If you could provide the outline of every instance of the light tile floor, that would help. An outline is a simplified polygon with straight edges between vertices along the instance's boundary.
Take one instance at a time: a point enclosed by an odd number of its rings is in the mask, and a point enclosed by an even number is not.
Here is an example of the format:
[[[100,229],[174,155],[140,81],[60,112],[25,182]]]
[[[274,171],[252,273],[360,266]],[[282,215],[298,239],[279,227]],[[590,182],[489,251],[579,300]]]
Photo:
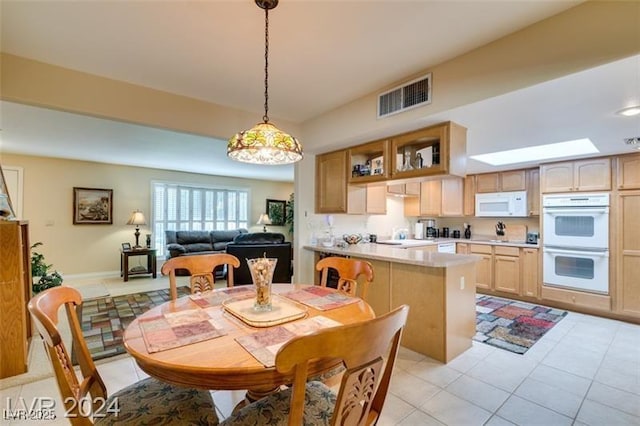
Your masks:
[[[640,425],[640,326],[571,312],[524,355],[518,355],[474,341],[473,347],[446,365],[406,349],[401,349],[388,395],[379,425],[491,425],[592,425],[597,426]],[[97,365],[110,393],[146,377],[131,358],[126,357]],[[49,379],[0,390],[3,414],[8,400],[30,403],[37,397],[56,397],[56,408],[61,407],[54,378]],[[224,418],[244,396],[243,392],[217,391],[213,393],[220,419]],[[56,421],[0,421],[10,425],[35,424],[68,424],[58,408]]]

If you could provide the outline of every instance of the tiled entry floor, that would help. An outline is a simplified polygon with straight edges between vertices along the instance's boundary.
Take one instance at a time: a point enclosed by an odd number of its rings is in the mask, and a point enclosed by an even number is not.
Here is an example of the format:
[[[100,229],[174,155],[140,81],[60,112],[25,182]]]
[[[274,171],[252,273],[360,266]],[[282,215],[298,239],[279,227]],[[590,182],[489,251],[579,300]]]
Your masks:
[[[472,348],[451,362],[445,365],[405,349],[401,350],[396,366],[389,395],[379,425],[510,425],[640,425],[640,326],[571,312],[523,356],[475,342]],[[110,393],[146,376],[129,357],[98,365]],[[4,410],[8,396],[14,400],[20,396],[29,401],[38,396],[58,396],[54,379],[50,378],[0,391],[1,406]],[[213,393],[221,418],[228,415],[233,406],[243,397],[243,392],[218,391]],[[59,413],[57,421],[5,422],[1,424],[68,424]]]

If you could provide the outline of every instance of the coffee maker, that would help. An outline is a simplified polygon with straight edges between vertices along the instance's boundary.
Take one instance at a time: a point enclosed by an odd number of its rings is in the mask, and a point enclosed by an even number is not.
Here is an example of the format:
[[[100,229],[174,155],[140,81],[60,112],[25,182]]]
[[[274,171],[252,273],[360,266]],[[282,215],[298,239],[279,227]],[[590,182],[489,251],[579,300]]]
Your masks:
[[[436,227],[436,223],[434,219],[427,219],[424,221],[426,228],[426,238],[429,239],[433,239],[438,237],[438,233]]]

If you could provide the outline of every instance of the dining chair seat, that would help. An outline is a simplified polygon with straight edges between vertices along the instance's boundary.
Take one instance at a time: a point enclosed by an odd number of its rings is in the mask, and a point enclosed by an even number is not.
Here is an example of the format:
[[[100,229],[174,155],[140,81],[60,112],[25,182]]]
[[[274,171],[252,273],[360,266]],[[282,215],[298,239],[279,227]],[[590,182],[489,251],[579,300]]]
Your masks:
[[[108,425],[218,425],[218,419],[211,394],[207,391],[178,387],[150,378],[145,379],[108,396],[104,382],[96,367],[82,333],[78,310],[82,303],[82,298],[79,292],[71,287],[61,286],[51,288],[36,295],[28,302],[28,309],[42,339],[54,372],[64,409],[71,424],[84,426],[93,424]],[[58,315],[64,305],[80,372],[76,372],[58,327]]]
[[[292,374],[294,379],[291,387],[268,396],[243,407],[223,421],[220,425],[229,426],[262,425],[314,426],[319,425],[338,425],[360,426],[376,424],[386,398],[403,328],[406,322],[409,309],[408,305],[403,305],[385,315],[367,321],[319,330],[313,333],[295,338],[283,345],[276,354],[275,367],[278,372]],[[322,383],[308,380],[308,368],[310,360],[341,360],[345,368],[337,393]]]
[[[289,417],[291,393],[293,389],[287,388],[268,397],[259,400],[242,408],[221,423],[220,426],[272,425],[287,425]],[[306,426],[329,426],[336,403],[337,395],[334,391],[322,383],[317,381],[307,382],[305,387],[306,391],[302,424]]]
[[[214,271],[218,266],[227,265],[227,287],[234,287],[234,268],[240,267],[240,262],[238,258],[232,255],[225,253],[216,253],[214,254],[207,254],[173,257],[164,262],[161,268],[161,273],[169,276],[171,299],[176,301],[177,295],[176,270],[184,269],[188,271],[190,276],[190,285],[191,293],[196,293],[213,290],[215,285],[215,278]]]

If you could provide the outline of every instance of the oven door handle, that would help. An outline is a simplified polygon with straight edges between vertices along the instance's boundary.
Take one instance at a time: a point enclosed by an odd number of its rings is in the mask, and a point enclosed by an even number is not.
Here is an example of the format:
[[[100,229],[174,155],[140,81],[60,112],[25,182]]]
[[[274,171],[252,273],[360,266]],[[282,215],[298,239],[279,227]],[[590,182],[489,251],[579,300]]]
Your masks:
[[[571,250],[551,248],[545,247],[542,251],[553,254],[563,254],[583,256],[600,257],[609,257],[608,250],[597,251],[577,250]]]
[[[610,208],[575,208],[571,209],[561,208],[550,208],[548,207],[543,209],[545,214],[557,215],[558,214],[569,214],[573,215],[580,216],[587,214],[608,214]]]

